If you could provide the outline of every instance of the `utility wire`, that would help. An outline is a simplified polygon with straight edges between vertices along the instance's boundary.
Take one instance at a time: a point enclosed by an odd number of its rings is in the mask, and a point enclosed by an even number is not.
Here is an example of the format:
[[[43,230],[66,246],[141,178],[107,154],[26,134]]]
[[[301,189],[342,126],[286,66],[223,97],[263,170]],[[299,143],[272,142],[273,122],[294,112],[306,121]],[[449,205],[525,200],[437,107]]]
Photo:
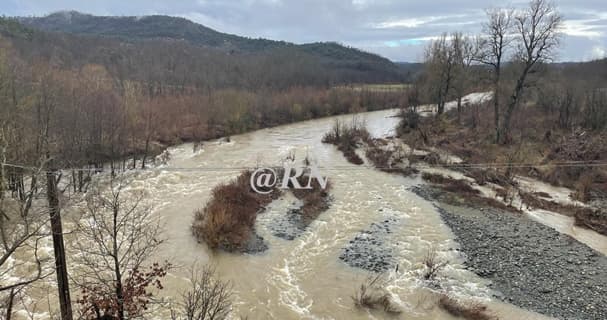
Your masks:
[[[532,168],[555,167],[607,167],[607,162],[603,161],[570,161],[566,162],[560,162],[548,164],[526,163],[453,163],[432,165],[428,164],[416,165],[412,166],[419,169],[443,168],[468,169],[513,168]],[[268,167],[280,167],[280,165],[268,165],[266,166],[259,166],[209,167],[152,167],[143,169],[139,168],[125,170],[132,172],[157,171],[197,172],[241,171],[252,170]],[[339,165],[330,167],[320,166],[316,166],[319,170],[332,171],[352,171],[374,169],[394,170],[402,167],[395,166],[387,167],[378,167],[370,165]],[[1,165],[7,167],[39,171],[42,173],[51,172],[47,170],[40,170],[36,167],[6,163]],[[79,172],[100,172],[107,168],[76,168],[72,169],[62,169],[60,170]],[[118,173],[123,170],[117,168]],[[291,167],[298,167],[296,164]],[[306,167],[302,165],[299,167]]]

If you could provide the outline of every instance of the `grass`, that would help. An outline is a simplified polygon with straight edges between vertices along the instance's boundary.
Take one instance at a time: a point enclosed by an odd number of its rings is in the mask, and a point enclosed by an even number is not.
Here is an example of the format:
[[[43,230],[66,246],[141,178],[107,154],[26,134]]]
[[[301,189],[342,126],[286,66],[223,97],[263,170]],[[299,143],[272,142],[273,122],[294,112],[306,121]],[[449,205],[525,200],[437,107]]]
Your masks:
[[[460,122],[458,122],[456,111],[450,111],[439,117],[428,117],[419,119],[415,129],[399,130],[400,138],[409,145],[415,145],[421,143],[427,148],[433,147],[444,150],[461,158],[467,163],[474,164],[503,163],[514,163],[531,164],[531,166],[503,166],[498,169],[490,169],[486,173],[468,169],[465,173],[476,179],[480,185],[491,182],[504,186],[510,183],[508,178],[514,175],[526,176],[545,181],[551,184],[575,189],[578,201],[589,201],[600,198],[607,193],[607,170],[600,167],[561,166],[556,164],[572,161],[597,161],[607,158],[607,131],[601,131],[562,129],[556,126],[558,114],[548,113],[532,103],[521,107],[514,116],[510,133],[509,144],[496,144],[493,112],[489,105],[474,106],[463,109]],[[403,123],[408,124],[409,120],[403,116]]]
[[[439,272],[447,266],[448,261],[444,261],[439,259],[435,248],[431,247],[426,254],[424,258],[423,262],[425,269],[422,276],[424,280],[431,280],[435,279]]]
[[[530,208],[536,208],[554,212],[564,215],[569,216],[574,216],[579,209],[579,206],[571,205],[566,205],[558,203],[556,201],[544,199],[533,193],[519,191],[519,195],[521,198],[522,202]]]
[[[461,179],[455,179],[438,174],[424,172],[421,177],[426,181],[439,186],[443,190],[459,194],[477,195],[481,192],[471,187],[469,182],[465,180]]]
[[[327,210],[330,206],[331,198],[329,192],[331,185],[328,180],[324,190],[316,179],[313,179],[311,183],[311,189],[296,189],[292,188],[291,190],[295,197],[301,200],[303,204],[300,211],[303,216],[303,220],[306,225],[316,219],[322,212]],[[303,175],[298,178],[300,186],[306,186],[308,182],[309,176],[307,175]]]
[[[370,141],[370,135],[363,123],[353,119],[351,123],[347,125],[342,124],[339,120],[336,120],[331,130],[324,135],[322,139],[322,143],[327,143],[335,145],[344,155],[349,162],[356,165],[362,165],[364,162],[356,152],[356,150],[360,144]]]
[[[398,163],[402,163],[404,157],[400,151],[383,149],[382,147],[388,143],[382,139],[374,139],[369,142],[365,154],[366,158],[378,169],[385,172],[390,173],[400,174],[404,176],[408,176],[419,173],[419,170],[410,166],[404,167],[398,165]]]
[[[593,230],[599,233],[607,236],[607,214],[599,210],[587,208],[579,208],[575,213],[574,217],[575,221],[575,225]]]
[[[451,315],[455,317],[463,318],[469,320],[497,320],[498,318],[488,312],[486,306],[480,303],[476,302],[465,302],[459,301],[444,294],[440,296],[438,304],[440,308],[444,310]]]
[[[244,171],[234,180],[229,183],[217,186],[213,189],[211,199],[202,210],[195,211],[193,223],[191,229],[198,241],[205,242],[211,249],[220,249],[228,251],[243,251],[253,234],[253,229],[257,214],[279,194],[277,190],[269,194],[260,194],[251,189],[250,184],[251,171]]]
[[[359,288],[352,297],[354,303],[357,308],[364,308],[372,310],[382,310],[389,314],[400,314],[401,312],[394,304],[389,293],[385,288],[385,284],[380,274],[373,277],[369,277],[366,281],[361,284]]]

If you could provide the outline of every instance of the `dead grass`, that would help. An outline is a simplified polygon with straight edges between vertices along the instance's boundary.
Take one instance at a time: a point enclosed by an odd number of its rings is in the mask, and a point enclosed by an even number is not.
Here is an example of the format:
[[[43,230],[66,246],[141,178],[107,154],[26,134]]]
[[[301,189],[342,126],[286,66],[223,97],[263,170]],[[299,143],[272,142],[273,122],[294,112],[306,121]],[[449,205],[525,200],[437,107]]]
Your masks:
[[[211,199],[202,210],[195,211],[192,231],[197,240],[205,242],[210,248],[231,251],[242,251],[252,235],[257,214],[279,194],[278,190],[267,195],[256,193],[250,186],[251,171],[245,171],[234,180],[227,184],[219,185],[213,189]]]
[[[493,113],[489,105],[463,109],[461,124],[457,122],[456,112],[450,112],[440,117],[429,117],[420,119],[417,130],[401,131],[401,139],[406,143],[412,145],[423,143],[424,147],[435,147],[460,157],[467,163],[476,164],[517,162],[521,163],[546,165],[574,161],[599,161],[607,158],[607,132],[578,130],[572,133],[570,129],[560,129],[554,124],[558,121],[556,114],[549,114],[532,104],[521,106],[514,116],[508,144],[496,144]],[[476,179],[480,185],[490,181],[504,187],[508,181],[501,176],[508,176],[508,173],[537,178],[552,184],[578,189],[579,199],[588,201],[594,195],[607,195],[607,171],[603,168],[593,168],[593,179],[582,176],[589,171],[588,167],[574,166],[534,167],[520,166],[493,170],[486,173],[492,175],[497,171],[498,175],[484,177],[484,172],[472,172],[466,173]]]
[[[459,301],[445,294],[440,296],[438,303],[439,307],[447,312],[453,316],[463,318],[469,320],[497,320],[499,318],[487,311],[487,307],[481,303],[475,302],[465,302]]]
[[[443,190],[455,193],[462,195],[464,194],[471,195],[477,195],[481,192],[471,187],[469,182],[465,180],[461,179],[455,179],[438,174],[423,172],[422,175],[422,179],[431,183],[438,185]]]
[[[371,137],[365,126],[365,124],[354,119],[353,119],[351,123],[345,125],[338,121],[335,122],[331,130],[324,135],[321,142],[336,145],[338,148],[344,155],[349,162],[358,165],[365,163],[356,152],[356,150],[360,144],[371,140]]]
[[[444,261],[439,259],[435,247],[430,247],[424,258],[423,262],[425,269],[422,275],[424,280],[431,280],[435,279],[439,272],[447,266],[448,261]]]
[[[528,207],[532,209],[536,208],[554,212],[564,215],[569,216],[574,216],[579,209],[579,207],[574,205],[569,205],[561,204],[555,201],[541,198],[536,195],[535,194],[521,191],[519,191],[519,195],[523,203]]]
[[[352,297],[354,303],[357,308],[364,308],[374,310],[382,310],[387,313],[392,314],[399,314],[402,312],[394,304],[389,293],[385,288],[385,284],[381,274],[371,277],[369,277],[359,288]]]
[[[579,208],[575,213],[574,217],[575,221],[575,225],[593,230],[603,235],[607,235],[607,214],[599,210],[587,208]]]
[[[315,178],[310,182],[311,189],[299,189],[291,188],[292,192],[296,198],[302,200],[303,204],[300,211],[303,216],[303,220],[306,225],[316,219],[319,215],[330,207],[331,197],[329,193],[331,186],[330,182],[328,180],[326,187],[323,189],[319,182]],[[303,175],[298,178],[300,185],[305,186],[308,184],[309,175]]]
[[[403,167],[397,165],[402,163],[405,155],[399,154],[399,151],[393,150],[386,150],[381,147],[386,145],[385,140],[372,140],[369,144],[365,154],[366,158],[379,170],[389,173],[400,174],[404,176],[408,176],[419,173],[419,170],[410,166]]]

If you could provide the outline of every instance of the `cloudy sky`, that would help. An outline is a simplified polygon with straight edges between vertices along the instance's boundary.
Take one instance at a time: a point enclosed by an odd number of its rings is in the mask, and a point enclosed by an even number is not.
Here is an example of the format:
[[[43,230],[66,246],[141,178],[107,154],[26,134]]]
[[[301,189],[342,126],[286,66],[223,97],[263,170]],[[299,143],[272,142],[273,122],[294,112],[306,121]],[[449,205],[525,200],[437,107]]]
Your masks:
[[[491,6],[509,4],[514,7],[524,7],[528,1],[463,0],[238,0],[20,0],[0,0],[0,14],[11,16],[39,16],[61,10],[74,10],[99,15],[120,15],[137,16],[155,14],[163,14],[184,17],[220,31],[253,37],[260,37],[299,43],[322,41],[335,41],[382,55],[396,61],[419,61],[425,44],[428,40],[446,31],[462,31],[471,35],[479,31],[481,22],[485,20],[484,9]],[[607,53],[607,0],[555,0],[565,19],[563,45],[558,57],[559,61],[577,61],[605,57]]]

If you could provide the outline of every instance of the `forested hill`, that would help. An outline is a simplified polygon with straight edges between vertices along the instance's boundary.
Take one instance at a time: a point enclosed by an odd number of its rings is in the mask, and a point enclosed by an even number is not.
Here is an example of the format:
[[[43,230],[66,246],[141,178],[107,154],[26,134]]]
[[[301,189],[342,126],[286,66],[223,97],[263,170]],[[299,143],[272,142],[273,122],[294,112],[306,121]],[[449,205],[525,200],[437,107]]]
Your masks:
[[[41,17],[17,18],[21,23],[31,28],[48,32],[56,32],[118,39],[125,42],[148,41],[174,41],[205,48],[210,48],[231,54],[245,55],[250,54],[267,54],[274,55],[276,51],[289,52],[316,60],[318,64],[341,74],[337,77],[339,82],[358,81],[369,82],[391,82],[404,80],[403,74],[397,66],[389,60],[380,56],[333,42],[322,42],[299,45],[282,41],[278,41],[263,39],[255,39],[219,32],[183,18],[157,15],[140,17],[133,17],[95,16],[72,11],[64,11]]]
[[[249,52],[287,45],[288,43],[263,39],[252,39],[219,32],[183,18],[157,15],[139,17],[115,16],[95,16],[74,11],[64,11],[55,13],[42,17],[35,17],[19,18],[20,22],[27,26],[44,31],[63,32],[77,34],[96,35],[120,38],[124,40],[144,40],[161,39],[182,40],[192,44],[211,47]]]

